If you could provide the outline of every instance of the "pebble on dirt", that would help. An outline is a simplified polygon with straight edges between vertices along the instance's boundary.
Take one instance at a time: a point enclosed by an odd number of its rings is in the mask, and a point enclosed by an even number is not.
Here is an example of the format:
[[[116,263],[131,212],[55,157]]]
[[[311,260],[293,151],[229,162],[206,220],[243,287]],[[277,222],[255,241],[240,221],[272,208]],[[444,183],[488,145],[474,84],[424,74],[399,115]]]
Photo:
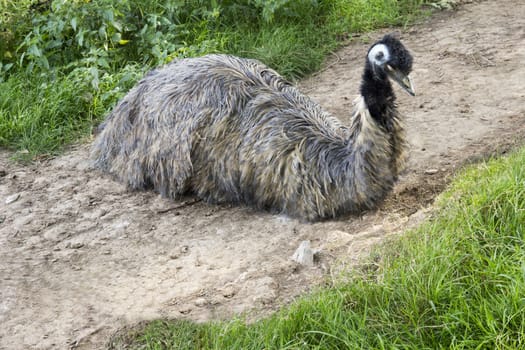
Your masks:
[[[16,194],[11,195],[7,197],[6,196],[5,203],[7,205],[8,205],[16,201],[20,198],[20,193],[16,193]]]
[[[302,265],[309,266],[313,266],[314,264],[314,252],[311,248],[310,245],[310,241],[302,241],[301,243],[295,252],[292,257],[292,260]]]
[[[236,295],[236,291],[234,287],[230,285],[223,287],[221,291],[220,291],[223,297],[227,298],[231,298]]]
[[[433,175],[438,173],[440,171],[437,169],[428,169],[423,172],[427,175]]]
[[[68,244],[67,243],[66,248],[76,249],[79,249],[83,247],[84,245],[84,243],[78,242],[74,243]]]

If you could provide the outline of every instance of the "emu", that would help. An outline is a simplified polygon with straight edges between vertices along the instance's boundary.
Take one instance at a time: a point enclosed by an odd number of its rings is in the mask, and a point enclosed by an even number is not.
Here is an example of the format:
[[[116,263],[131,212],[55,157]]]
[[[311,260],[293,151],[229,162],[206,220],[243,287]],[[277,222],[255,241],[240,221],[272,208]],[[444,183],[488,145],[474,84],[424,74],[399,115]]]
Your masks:
[[[386,35],[372,46],[367,53],[360,91],[350,125],[346,126],[273,70],[256,60],[220,54],[176,60],[165,66],[151,71],[122,99],[101,125],[91,153],[95,166],[115,176],[133,189],[153,188],[163,196],[173,198],[191,192],[210,203],[233,202],[312,221],[373,208],[390,192],[404,164],[407,145],[401,117],[398,112],[390,79],[414,96],[414,92],[409,76],[412,66],[412,55],[394,35]]]

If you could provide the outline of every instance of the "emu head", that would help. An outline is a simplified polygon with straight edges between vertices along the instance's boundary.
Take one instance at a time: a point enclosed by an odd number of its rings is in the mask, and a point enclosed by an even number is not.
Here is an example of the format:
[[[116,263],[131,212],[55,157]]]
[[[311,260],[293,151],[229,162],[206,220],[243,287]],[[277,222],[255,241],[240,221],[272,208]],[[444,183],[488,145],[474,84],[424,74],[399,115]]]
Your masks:
[[[369,49],[367,59],[373,70],[375,78],[380,79],[384,79],[387,77],[399,84],[403,89],[411,95],[415,97],[415,91],[409,76],[412,68],[412,57],[410,53],[397,38],[390,34],[384,36],[381,40],[377,42]]]

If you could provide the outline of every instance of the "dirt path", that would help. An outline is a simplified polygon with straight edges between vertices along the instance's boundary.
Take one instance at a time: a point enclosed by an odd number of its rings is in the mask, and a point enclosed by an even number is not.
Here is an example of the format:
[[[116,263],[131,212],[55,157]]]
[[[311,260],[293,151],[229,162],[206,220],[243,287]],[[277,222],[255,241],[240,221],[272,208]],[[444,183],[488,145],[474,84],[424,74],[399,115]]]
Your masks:
[[[108,177],[89,169],[86,144],[57,159],[25,167],[8,163],[8,153],[0,153],[0,325],[0,349],[33,349],[100,348],[115,329],[126,323],[160,317],[184,317],[196,320],[225,317],[244,311],[267,312],[323,281],[335,265],[353,263],[376,242],[417,222],[454,170],[466,162],[525,140],[525,3],[520,0],[495,0],[467,4],[455,12],[441,13],[422,24],[403,32],[402,39],[415,56],[414,79],[418,94],[414,99],[397,90],[401,109],[407,116],[408,135],[411,145],[411,158],[408,171],[382,208],[361,216],[310,224],[241,207],[211,206],[201,203],[167,201],[150,192],[130,192]],[[358,84],[368,44],[354,43],[340,51],[324,71],[301,84],[303,89],[346,122]],[[298,267],[289,259],[302,240],[310,240],[313,247],[321,250],[320,257],[313,268]],[[383,33],[372,33],[370,41],[379,38]]]

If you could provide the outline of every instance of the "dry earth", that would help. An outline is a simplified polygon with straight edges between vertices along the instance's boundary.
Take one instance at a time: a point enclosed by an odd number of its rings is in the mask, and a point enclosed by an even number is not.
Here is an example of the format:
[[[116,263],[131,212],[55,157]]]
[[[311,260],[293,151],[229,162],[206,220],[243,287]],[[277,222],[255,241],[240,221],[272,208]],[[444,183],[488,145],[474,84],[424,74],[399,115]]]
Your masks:
[[[433,199],[458,167],[497,151],[504,151],[525,139],[525,2],[518,0],[494,0],[465,4],[455,12],[442,12],[425,22],[402,31],[402,39],[415,55],[414,79],[418,94],[414,99],[398,90],[400,109],[406,114],[411,153],[409,169],[385,204],[376,211],[325,222],[311,224],[242,207],[213,206],[187,198],[176,202],[163,199],[151,192],[130,192],[107,176],[90,169],[87,157],[89,145],[82,145],[62,156],[26,167],[11,163],[7,152],[0,152],[0,325],[0,349],[34,349],[101,348],[114,330],[125,324],[160,317],[182,317],[200,321],[227,317],[244,311],[259,316],[326,280],[335,266],[354,264],[375,243],[421,220]],[[348,123],[352,99],[357,90],[368,43],[380,37],[385,31],[370,34],[340,50],[322,72],[301,83],[301,88]],[[314,267],[298,267],[290,258],[303,239],[321,251]]]

